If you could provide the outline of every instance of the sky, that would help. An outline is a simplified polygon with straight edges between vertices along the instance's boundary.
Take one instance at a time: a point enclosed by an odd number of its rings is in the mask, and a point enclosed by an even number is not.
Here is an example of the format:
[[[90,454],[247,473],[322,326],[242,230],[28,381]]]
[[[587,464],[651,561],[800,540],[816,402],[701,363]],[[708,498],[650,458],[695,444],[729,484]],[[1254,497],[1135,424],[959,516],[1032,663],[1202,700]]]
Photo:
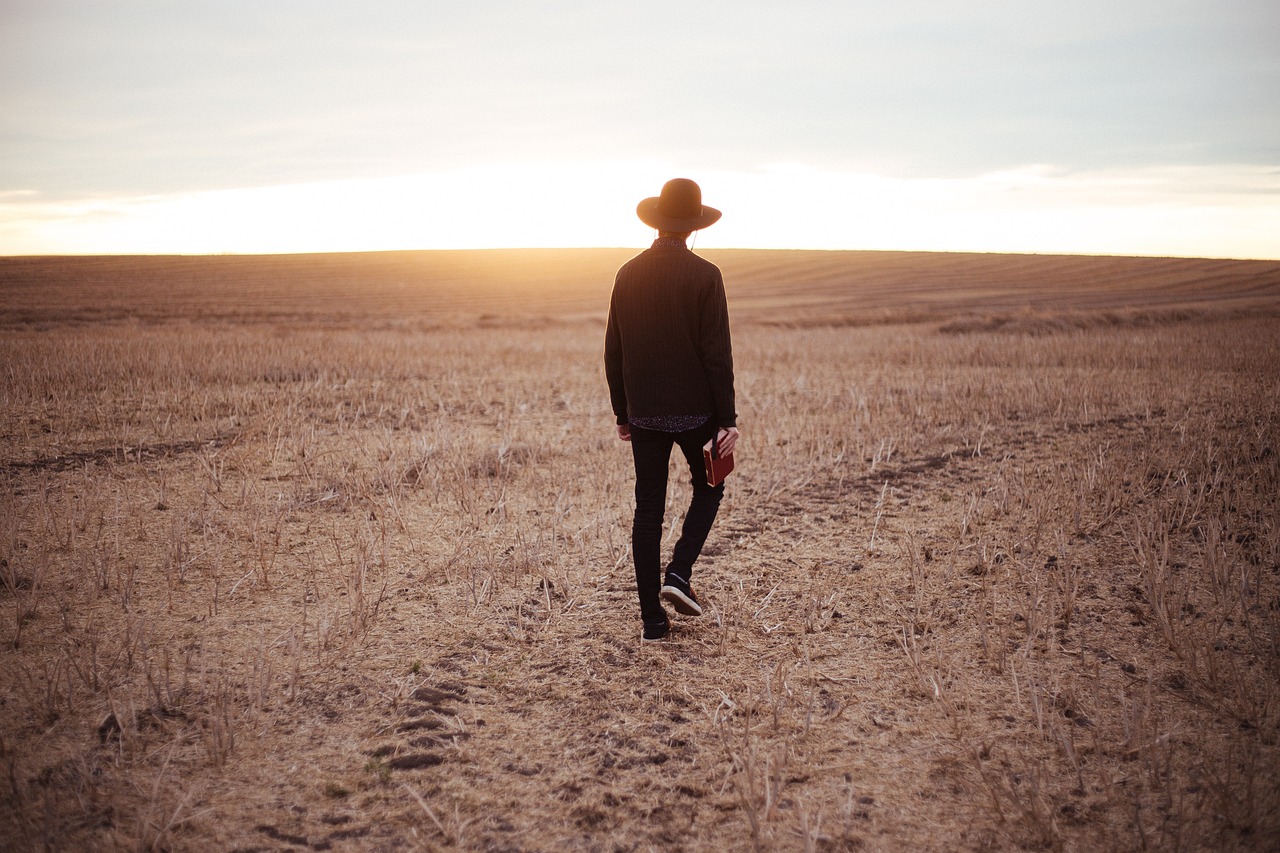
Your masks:
[[[547,246],[643,246],[653,233],[635,217],[635,205],[672,177],[692,177],[724,217],[696,238],[698,247],[865,249],[1280,258],[1280,5],[1273,0],[823,0],[619,3],[608,0],[361,0],[77,0],[0,0],[0,254],[234,253]]]

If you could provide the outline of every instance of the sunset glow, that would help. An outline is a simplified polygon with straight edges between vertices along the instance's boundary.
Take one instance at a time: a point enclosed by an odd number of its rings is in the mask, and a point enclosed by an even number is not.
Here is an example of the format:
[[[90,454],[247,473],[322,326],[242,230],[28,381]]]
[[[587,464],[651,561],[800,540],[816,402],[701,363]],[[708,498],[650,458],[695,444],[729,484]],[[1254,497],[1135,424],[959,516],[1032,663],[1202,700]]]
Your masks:
[[[792,165],[749,173],[698,173],[708,201],[726,212],[721,222],[696,237],[702,247],[865,249],[1280,258],[1280,178],[1257,168],[1149,170],[1132,173],[1060,174],[1045,166],[959,179],[903,179],[864,174],[833,174]],[[336,181],[250,189],[49,203],[0,198],[0,249],[6,254],[256,253],[519,247],[628,246],[643,244],[650,233],[634,216],[634,204],[676,172],[672,165],[604,164],[531,164],[359,181]]]

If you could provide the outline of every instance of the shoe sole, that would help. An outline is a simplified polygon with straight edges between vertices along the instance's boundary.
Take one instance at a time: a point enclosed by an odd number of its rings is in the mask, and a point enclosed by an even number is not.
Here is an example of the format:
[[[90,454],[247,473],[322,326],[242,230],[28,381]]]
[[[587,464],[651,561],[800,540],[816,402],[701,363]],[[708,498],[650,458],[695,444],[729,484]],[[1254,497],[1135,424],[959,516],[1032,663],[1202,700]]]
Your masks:
[[[694,600],[685,595],[682,591],[675,587],[664,585],[660,593],[661,598],[671,603],[680,614],[691,616],[700,616],[703,612],[702,607]]]

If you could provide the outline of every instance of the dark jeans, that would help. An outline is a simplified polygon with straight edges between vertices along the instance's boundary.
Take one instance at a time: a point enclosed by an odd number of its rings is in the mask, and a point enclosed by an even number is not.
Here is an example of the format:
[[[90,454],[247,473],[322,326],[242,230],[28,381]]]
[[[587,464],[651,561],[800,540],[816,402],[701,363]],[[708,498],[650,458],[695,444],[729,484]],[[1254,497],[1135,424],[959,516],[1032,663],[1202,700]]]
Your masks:
[[[692,498],[667,570],[688,581],[691,577],[693,565],[700,553],[715,519],[725,486],[712,487],[707,484],[701,448],[720,431],[712,420],[703,426],[680,433],[668,433],[631,426],[630,433],[636,476],[635,494],[636,504],[632,535],[632,548],[642,619],[649,620],[661,618],[664,613],[659,598],[661,582],[661,545],[669,466],[672,444],[679,446],[688,463],[693,487]]]

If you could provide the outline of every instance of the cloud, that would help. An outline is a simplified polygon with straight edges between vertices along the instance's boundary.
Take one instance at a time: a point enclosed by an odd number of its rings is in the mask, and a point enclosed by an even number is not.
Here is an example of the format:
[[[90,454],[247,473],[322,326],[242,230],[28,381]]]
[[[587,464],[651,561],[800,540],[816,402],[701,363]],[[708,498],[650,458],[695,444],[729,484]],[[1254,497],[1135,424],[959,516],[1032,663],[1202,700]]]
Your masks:
[[[1258,0],[1060,3],[995,0],[959,4],[916,0],[865,4],[661,1],[639,6],[580,2],[368,3],[139,2],[104,4],[24,0],[8,4],[0,38],[0,75],[10,83],[0,94],[0,187],[34,187],[49,193],[152,193],[383,176],[533,159],[667,159],[710,168],[749,169],[762,162],[797,160],[836,170],[869,169],[886,174],[959,176],[1032,162],[1052,162],[1076,169],[1180,163],[1280,163],[1280,65],[1273,47],[1280,36],[1275,10]]]

